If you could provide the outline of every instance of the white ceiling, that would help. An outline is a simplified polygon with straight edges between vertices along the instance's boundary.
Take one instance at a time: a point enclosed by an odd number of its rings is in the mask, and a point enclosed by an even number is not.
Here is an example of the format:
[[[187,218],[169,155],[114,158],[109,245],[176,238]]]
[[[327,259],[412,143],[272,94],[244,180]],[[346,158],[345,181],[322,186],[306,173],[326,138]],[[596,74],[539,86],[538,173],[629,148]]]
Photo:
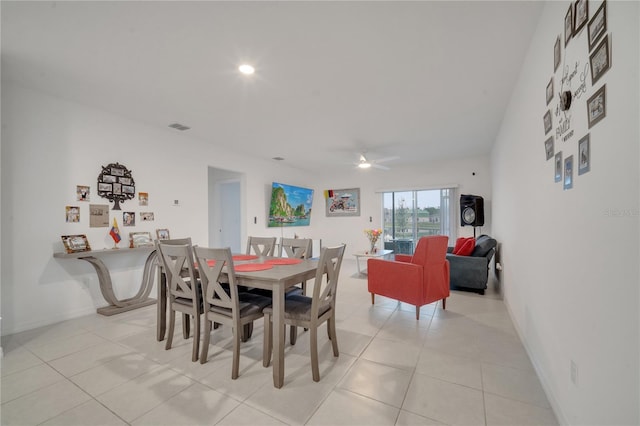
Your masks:
[[[385,165],[392,166],[489,153],[544,3],[540,2],[396,2],[154,2],[2,2],[2,77],[176,133],[166,126],[177,121],[192,128],[184,134],[262,158],[285,157],[287,164],[300,164],[308,171],[347,167],[358,158],[358,152],[367,151],[372,158],[400,156]],[[255,64],[256,74],[249,79],[238,74],[237,67],[243,60]]]

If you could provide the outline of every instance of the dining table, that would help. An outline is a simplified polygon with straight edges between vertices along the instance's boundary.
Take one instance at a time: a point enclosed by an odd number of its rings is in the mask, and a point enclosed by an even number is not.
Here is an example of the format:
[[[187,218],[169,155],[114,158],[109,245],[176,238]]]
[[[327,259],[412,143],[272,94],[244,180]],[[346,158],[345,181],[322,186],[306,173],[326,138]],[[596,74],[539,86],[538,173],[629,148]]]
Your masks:
[[[243,286],[268,290],[272,292],[273,350],[273,358],[272,363],[274,388],[282,388],[284,381],[284,348],[285,344],[284,301],[286,289],[299,283],[315,278],[318,265],[318,259],[296,259],[296,263],[276,260],[288,258],[235,255],[234,259],[235,273],[237,284]],[[158,286],[157,331],[157,341],[163,340],[166,331],[167,311],[166,313],[168,291],[165,277],[159,267]],[[269,264],[270,268],[251,271],[246,271],[238,265]],[[222,273],[227,273],[225,267]]]

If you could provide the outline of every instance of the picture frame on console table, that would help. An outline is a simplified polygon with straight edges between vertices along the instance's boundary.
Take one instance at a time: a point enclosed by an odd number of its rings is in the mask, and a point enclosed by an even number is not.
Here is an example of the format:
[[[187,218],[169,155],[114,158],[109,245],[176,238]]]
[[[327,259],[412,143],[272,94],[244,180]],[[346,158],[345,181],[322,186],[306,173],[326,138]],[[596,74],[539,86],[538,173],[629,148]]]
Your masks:
[[[144,247],[153,247],[155,243],[153,243],[150,232],[131,232],[129,233],[133,248]]]
[[[156,229],[156,235],[158,240],[169,240],[170,238],[170,234],[169,229],[164,228],[162,229]]]
[[[65,235],[61,236],[62,241],[64,245],[66,252],[70,254],[73,253],[91,251],[91,247],[85,234],[79,234],[77,235]]]

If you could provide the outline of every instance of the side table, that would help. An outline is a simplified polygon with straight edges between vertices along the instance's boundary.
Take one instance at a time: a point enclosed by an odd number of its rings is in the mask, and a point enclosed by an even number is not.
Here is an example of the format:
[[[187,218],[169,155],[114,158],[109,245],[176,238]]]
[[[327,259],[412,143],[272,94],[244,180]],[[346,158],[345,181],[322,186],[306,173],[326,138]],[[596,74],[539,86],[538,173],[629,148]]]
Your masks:
[[[353,255],[356,257],[357,265],[357,270],[359,275],[366,275],[366,272],[361,270],[359,262],[362,257],[366,259],[371,258],[379,258],[390,259],[392,254],[393,254],[393,250],[379,250],[374,253],[368,252],[358,252]]]

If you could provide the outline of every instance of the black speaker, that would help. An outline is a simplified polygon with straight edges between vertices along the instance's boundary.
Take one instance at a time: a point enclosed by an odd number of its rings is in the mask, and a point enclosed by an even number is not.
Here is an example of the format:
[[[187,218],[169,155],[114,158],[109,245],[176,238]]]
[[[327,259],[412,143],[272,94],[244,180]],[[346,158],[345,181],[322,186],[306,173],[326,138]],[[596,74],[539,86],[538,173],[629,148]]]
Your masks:
[[[484,226],[484,206],[483,197],[474,195],[463,195],[460,196],[461,226]]]

